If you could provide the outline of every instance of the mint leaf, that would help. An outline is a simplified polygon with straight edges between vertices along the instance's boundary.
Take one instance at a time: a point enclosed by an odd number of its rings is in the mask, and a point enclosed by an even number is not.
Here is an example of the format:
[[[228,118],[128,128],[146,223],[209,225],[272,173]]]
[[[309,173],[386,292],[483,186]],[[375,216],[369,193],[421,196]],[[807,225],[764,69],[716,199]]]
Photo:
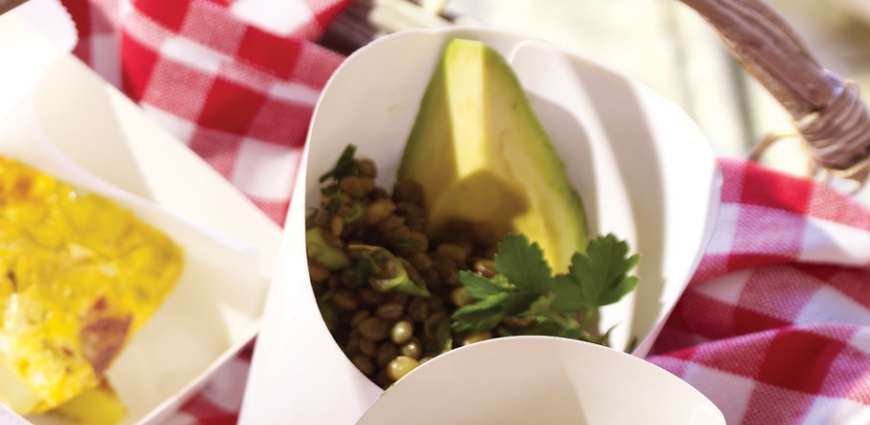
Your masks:
[[[338,181],[347,176],[358,176],[359,172],[357,163],[354,157],[356,146],[349,144],[340,156],[334,168],[320,177],[318,182],[322,183],[331,178]]]
[[[553,289],[555,282],[551,275],[551,269],[543,257],[543,252],[537,243],[530,244],[524,235],[509,235],[499,244],[498,251],[495,257],[496,270],[503,275],[521,292],[532,293],[542,295]]]
[[[453,314],[454,321],[452,326],[454,330],[479,332],[491,330],[501,321],[504,316],[504,301],[511,295],[507,293],[502,293],[479,300],[475,303],[463,306]]]
[[[638,254],[627,258],[628,250],[627,242],[618,240],[612,233],[590,241],[585,254],[577,253],[572,257],[572,262],[567,275],[557,275],[553,291],[556,296],[551,306],[555,311],[572,314],[582,312],[593,315],[599,307],[615,303],[636,287],[638,280],[637,276],[627,276],[628,272],[637,265],[639,258]]]
[[[502,281],[491,280],[476,274],[465,271],[459,271],[459,277],[461,282],[471,296],[481,299],[491,296],[506,293],[515,292],[517,289],[502,279]]]

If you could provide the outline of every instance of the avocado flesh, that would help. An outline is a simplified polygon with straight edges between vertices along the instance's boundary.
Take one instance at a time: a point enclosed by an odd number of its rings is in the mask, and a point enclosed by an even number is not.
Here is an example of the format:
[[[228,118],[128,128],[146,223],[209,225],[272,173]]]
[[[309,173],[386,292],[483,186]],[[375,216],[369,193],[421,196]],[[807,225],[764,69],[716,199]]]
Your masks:
[[[436,237],[451,220],[493,223],[501,234],[521,233],[540,245],[548,262],[556,273],[567,272],[573,253],[586,251],[587,235],[585,213],[579,196],[568,180],[564,166],[533,111],[517,78],[507,63],[494,49],[478,41],[454,39],[447,46],[425,93],[398,172],[398,178],[416,180],[424,189],[424,206],[429,216],[428,234]]]

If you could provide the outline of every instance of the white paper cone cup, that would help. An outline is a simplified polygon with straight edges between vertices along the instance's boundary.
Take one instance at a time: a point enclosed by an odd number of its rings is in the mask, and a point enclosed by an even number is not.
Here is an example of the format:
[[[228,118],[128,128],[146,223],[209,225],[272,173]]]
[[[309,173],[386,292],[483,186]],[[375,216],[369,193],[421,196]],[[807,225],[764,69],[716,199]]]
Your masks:
[[[424,91],[448,41],[454,38],[476,39],[492,45],[509,61],[520,80],[541,123],[549,135],[586,207],[591,236],[613,232],[643,256],[636,273],[641,279],[636,291],[618,303],[602,309],[599,327],[602,332],[616,324],[610,342],[620,350],[636,337],[640,344],[634,354],[643,357],[691,277],[709,239],[718,204],[721,181],[717,163],[702,133],[680,109],[633,80],[576,56],[516,34],[480,28],[452,28],[435,31],[413,30],[382,38],[354,53],[331,79],[319,103],[312,122],[302,169],[285,228],[285,240],[255,359],[241,419],[244,425],[271,423],[280,418],[291,418],[305,424],[353,424],[380,393],[372,383],[353,368],[324,326],[318,312],[308,278],[303,232],[306,208],[320,208],[319,176],[332,168],[347,144],[357,145],[357,155],[373,159],[379,168],[378,186],[391,187]]]
[[[361,418],[357,425],[398,425],[412,422],[418,425],[477,425],[482,424],[521,425],[536,424],[561,425],[725,425],[724,417],[715,405],[690,385],[663,369],[635,357],[593,344],[561,338],[531,336],[493,339],[455,350],[438,357],[411,372],[386,391]]]

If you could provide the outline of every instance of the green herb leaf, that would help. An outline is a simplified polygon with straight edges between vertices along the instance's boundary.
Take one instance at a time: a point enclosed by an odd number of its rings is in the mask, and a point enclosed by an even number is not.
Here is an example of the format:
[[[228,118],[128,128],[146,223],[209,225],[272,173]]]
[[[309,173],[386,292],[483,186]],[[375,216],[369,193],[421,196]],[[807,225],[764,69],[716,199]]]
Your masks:
[[[335,307],[333,307],[331,303],[325,302],[318,302],[317,304],[324,321],[329,322],[333,322],[338,321],[339,317],[337,313]]]
[[[508,283],[503,279],[499,281],[488,279],[479,275],[465,271],[460,271],[459,276],[460,280],[470,295],[476,298],[482,299],[503,293],[511,293],[516,291],[516,288]]]
[[[499,325],[504,318],[533,319],[533,323],[523,326],[499,326],[497,332],[502,335],[552,335],[605,344],[609,338],[609,332],[599,338],[588,333],[585,328],[598,311],[599,307],[616,302],[637,285],[637,277],[626,275],[638,262],[638,255],[629,257],[627,244],[610,235],[590,241],[586,254],[575,253],[568,274],[552,277],[550,268],[543,258],[543,252],[536,243],[530,244],[525,236],[507,236],[500,245],[495,260],[498,273],[490,279],[465,271],[460,272],[460,280],[468,293],[479,300],[473,304],[463,306],[453,314],[453,329],[459,331],[488,331]],[[583,312],[583,321],[579,324],[576,315]]]
[[[375,262],[371,257],[367,255],[363,255],[359,260],[356,268],[354,272],[355,277],[358,282],[368,282],[371,275],[377,273],[380,269]]]
[[[358,176],[359,172],[358,165],[354,157],[356,146],[349,144],[345,149],[339,158],[334,168],[320,177],[319,182],[322,183],[331,178],[338,181],[347,176]]]
[[[503,306],[505,299],[511,295],[506,293],[502,293],[482,299],[475,303],[463,306],[453,314],[454,321],[452,326],[454,330],[461,331],[466,331],[481,332],[490,330],[496,326],[504,317]]]
[[[638,280],[637,276],[627,276],[628,272],[637,265],[639,258],[638,254],[627,258],[628,250],[627,242],[618,240],[612,233],[590,241],[585,254],[577,253],[572,257],[572,262],[567,275],[557,275],[553,291],[556,296],[551,307],[558,312],[572,314],[580,312],[595,313],[599,307],[615,303],[636,287]]]
[[[556,296],[550,295],[552,296],[543,296],[534,301],[525,312],[519,315],[521,317],[531,316],[536,317],[544,317],[551,312],[551,305],[555,297]]]
[[[533,293],[517,293],[511,295],[505,299],[504,306],[504,315],[510,317],[516,317],[523,316],[529,311],[533,304],[541,298],[541,295]]]
[[[436,337],[438,348],[439,353],[444,353],[450,351],[452,348],[453,340],[452,335],[450,331],[451,325],[451,321],[448,319],[443,319],[438,325],[436,331]]]
[[[358,203],[354,203],[351,207],[348,213],[344,218],[344,222],[350,224],[357,223],[362,221],[366,218],[365,209]]]
[[[594,342],[585,337],[582,330],[578,328],[573,328],[575,329],[570,329],[565,332],[562,336],[566,338],[581,340],[590,342]]]
[[[414,250],[419,250],[422,246],[422,242],[418,240],[410,239],[400,239],[388,243],[389,247],[397,251]]]
[[[537,243],[529,244],[528,239],[522,235],[508,235],[499,245],[495,259],[496,269],[502,274],[521,292],[532,293],[542,295],[553,289],[555,282],[551,274],[551,269],[543,257],[543,252]]]
[[[331,214],[335,214],[341,206],[344,196],[344,192],[340,190],[337,186],[322,189],[321,193],[328,198],[323,202],[323,208],[330,212]]]
[[[526,327],[514,329],[509,329],[505,327],[499,327],[499,333],[505,336],[530,335],[559,336],[565,336],[565,332],[555,323],[551,321],[542,321],[542,322],[533,324],[533,325]]]

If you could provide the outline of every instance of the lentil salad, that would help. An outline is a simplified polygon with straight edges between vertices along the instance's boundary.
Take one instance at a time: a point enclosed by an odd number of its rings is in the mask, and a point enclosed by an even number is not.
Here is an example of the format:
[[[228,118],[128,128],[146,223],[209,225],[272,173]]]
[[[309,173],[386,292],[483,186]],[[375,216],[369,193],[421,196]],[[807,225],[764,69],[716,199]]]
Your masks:
[[[633,289],[638,279],[626,273],[637,264],[638,255],[627,258],[628,246],[611,235],[591,240],[588,247],[590,257],[579,252],[574,256],[569,274],[553,276],[538,245],[522,236],[499,235],[489,223],[450,222],[441,233],[429,238],[421,185],[411,180],[399,180],[390,192],[376,185],[377,167],[371,159],[354,159],[355,148],[351,144],[341,155],[334,170],[322,175],[321,207],[307,216],[306,240],[310,278],[320,311],[334,339],[357,368],[384,389],[429,359],[457,347],[494,337],[528,334],[562,336],[607,345],[609,331],[600,336],[585,330],[601,306],[616,302]],[[532,289],[515,271],[510,261],[530,264],[542,285]],[[609,271],[598,281],[590,282],[582,273],[600,274],[602,268]],[[596,292],[597,299],[585,299],[581,292]]]

